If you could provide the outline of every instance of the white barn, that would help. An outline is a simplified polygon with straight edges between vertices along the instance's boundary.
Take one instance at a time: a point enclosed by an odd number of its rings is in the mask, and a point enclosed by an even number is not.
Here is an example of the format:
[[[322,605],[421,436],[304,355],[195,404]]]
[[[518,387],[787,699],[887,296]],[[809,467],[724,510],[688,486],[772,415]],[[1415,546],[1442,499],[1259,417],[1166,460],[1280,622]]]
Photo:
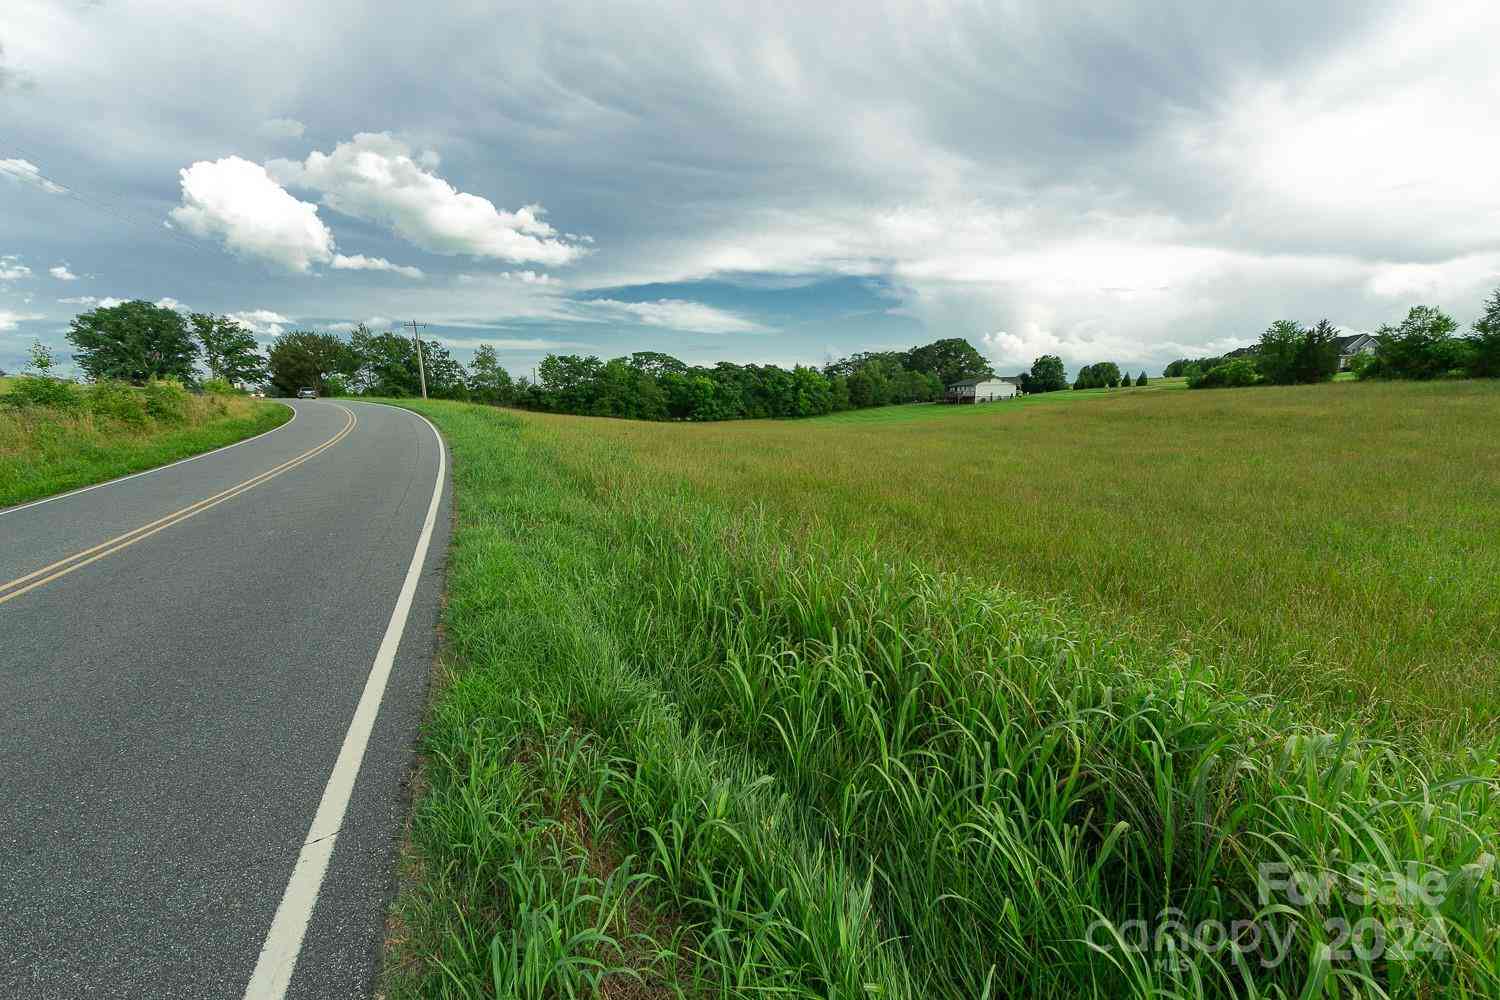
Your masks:
[[[1013,380],[996,377],[963,380],[950,384],[946,390],[946,401],[952,403],[979,403],[1011,398],[1016,395],[1017,387]]]

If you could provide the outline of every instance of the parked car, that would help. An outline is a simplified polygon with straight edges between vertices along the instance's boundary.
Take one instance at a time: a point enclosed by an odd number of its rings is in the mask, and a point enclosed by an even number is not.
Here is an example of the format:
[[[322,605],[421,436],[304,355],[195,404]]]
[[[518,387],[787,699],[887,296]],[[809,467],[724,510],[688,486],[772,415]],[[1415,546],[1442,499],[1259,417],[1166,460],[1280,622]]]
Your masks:
[[[317,398],[317,394],[316,390],[310,387],[303,387],[296,393],[296,398],[303,399],[313,399]]]

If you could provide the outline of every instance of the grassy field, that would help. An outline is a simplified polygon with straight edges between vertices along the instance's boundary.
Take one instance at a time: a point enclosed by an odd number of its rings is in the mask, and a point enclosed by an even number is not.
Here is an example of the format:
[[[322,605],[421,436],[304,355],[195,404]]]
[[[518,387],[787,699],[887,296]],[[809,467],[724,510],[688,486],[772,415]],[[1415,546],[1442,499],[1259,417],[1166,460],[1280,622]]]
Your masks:
[[[1480,429],[1500,415],[1500,386],[1450,384],[1133,394],[790,423],[654,425],[518,414],[459,404],[412,404],[438,423],[453,450],[457,516],[445,617],[447,669],[424,734],[425,761],[383,986],[391,996],[1187,997],[1500,996],[1500,900],[1494,864],[1500,817],[1496,735],[1463,709],[1493,703],[1494,462]],[[1267,881],[1266,864],[1332,887],[1308,900]],[[1341,926],[1391,935],[1352,950]]]
[[[907,558],[1041,596],[1067,596],[1099,622],[1117,622],[1135,635],[1209,658],[1258,686],[1313,697],[1345,719],[1352,712],[1466,727],[1500,717],[1500,480],[1500,455],[1487,428],[1500,426],[1500,382],[1357,384],[1219,392],[1084,391],[974,407],[895,407],[810,421],[658,425],[565,417],[535,417],[556,433],[582,435],[619,450],[648,491],[681,482],[714,502],[870,540],[885,558]]]
[[[288,407],[242,396],[172,395],[166,404],[149,409],[145,400],[135,401],[127,390],[115,390],[107,406],[93,407],[93,396],[80,390],[80,401],[64,410],[44,407],[15,408],[0,404],[0,507],[22,503],[163,464],[216,448],[276,427],[291,417]]]

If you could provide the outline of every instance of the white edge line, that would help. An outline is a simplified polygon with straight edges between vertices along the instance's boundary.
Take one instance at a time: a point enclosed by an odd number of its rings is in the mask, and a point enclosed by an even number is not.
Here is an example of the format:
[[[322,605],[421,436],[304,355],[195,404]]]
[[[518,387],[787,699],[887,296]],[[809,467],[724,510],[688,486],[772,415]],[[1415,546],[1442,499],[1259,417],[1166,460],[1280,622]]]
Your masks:
[[[53,496],[6,508],[0,509],[1,516],[102,488],[143,476],[159,472],[231,449],[254,441],[291,425],[297,417],[297,409],[277,399],[278,405],[286,406],[292,413],[292,419],[251,437],[208,451],[187,457],[162,466],[158,466]]]
[[[444,444],[436,428],[423,416],[408,410],[422,420],[433,433],[439,447],[439,469],[427,514],[394,609],[318,807],[267,935],[251,978],[244,993],[245,1000],[283,1000],[297,962],[306,929],[315,906],[379,710],[418,585],[435,526],[445,480],[446,460]]]

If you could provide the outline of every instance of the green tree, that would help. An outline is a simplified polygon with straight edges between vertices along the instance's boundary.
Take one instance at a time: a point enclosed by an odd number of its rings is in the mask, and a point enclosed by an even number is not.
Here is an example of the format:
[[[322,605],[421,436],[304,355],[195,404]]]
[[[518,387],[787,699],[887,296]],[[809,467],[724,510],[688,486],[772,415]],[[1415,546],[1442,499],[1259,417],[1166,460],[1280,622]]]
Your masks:
[[[1132,380],[1128,373],[1123,373],[1120,379],[1120,386],[1127,388],[1132,386]]]
[[[831,412],[840,412],[850,409],[852,405],[850,398],[848,379],[844,376],[835,374],[831,376],[827,376],[829,385],[831,408]]]
[[[1321,320],[1313,327],[1304,331],[1302,341],[1295,354],[1292,367],[1292,380],[1299,384],[1310,384],[1331,381],[1339,369],[1340,357],[1337,345],[1338,331],[1327,318]]]
[[[1145,372],[1141,371],[1136,378],[1135,385],[1139,387],[1147,385],[1147,376]]]
[[[187,319],[202,349],[204,362],[211,376],[237,386],[265,379],[265,359],[260,355],[257,342],[249,330],[226,316],[203,313],[193,313]]]
[[[1118,365],[1113,362],[1101,362],[1085,366],[1080,369],[1077,381],[1077,388],[1087,389],[1112,387],[1118,384],[1120,380],[1120,371]]]
[[[66,337],[78,348],[73,358],[89,379],[95,381],[112,379],[142,384],[153,378],[178,380],[189,383],[195,382],[194,365],[198,350],[180,313],[142,300],[135,300],[110,307],[101,307],[81,314],[73,319]]]
[[[991,377],[994,373],[988,361],[965,338],[948,338],[911,348],[901,360],[902,366],[909,370],[936,376],[944,387],[957,381],[972,378]]]
[[[1473,335],[1468,338],[1471,348],[1470,374],[1479,377],[1500,377],[1500,288],[1486,302],[1484,315],[1473,324]]]
[[[1035,359],[1024,383],[1025,392],[1049,392],[1065,389],[1068,385],[1063,364],[1059,356],[1053,355],[1044,355]]]
[[[321,394],[332,395],[334,389],[341,387],[360,367],[360,357],[344,340],[333,334],[297,330],[285,333],[274,341],[268,352],[268,367],[272,384],[281,395],[294,395],[301,387],[311,387]]]
[[[29,349],[29,362],[28,367],[37,377],[47,378],[51,376],[51,371],[55,363],[51,349],[40,341],[40,339],[35,339]]]
[[[1369,368],[1370,373],[1392,378],[1431,379],[1456,368],[1466,367],[1469,346],[1452,337],[1458,323],[1434,306],[1417,306],[1410,309],[1407,317],[1397,326],[1384,325],[1377,331],[1374,362]]]
[[[354,368],[347,373],[353,389],[362,394],[401,398],[417,396],[421,390],[421,379],[417,364],[415,344],[411,338],[391,331],[374,333],[361,323],[349,338],[349,354]]]
[[[1255,362],[1258,372],[1265,381],[1274,384],[1289,384],[1295,381],[1296,360],[1308,333],[1300,324],[1291,320],[1278,320],[1269,326],[1259,341]]]
[[[468,385],[468,373],[439,340],[423,340],[422,347],[428,393],[431,398],[465,400],[469,398]]]
[[[687,365],[674,357],[660,352],[643,351],[633,353],[630,357],[629,364],[657,380],[668,373],[685,374],[688,369]]]
[[[514,388],[510,375],[499,363],[495,348],[488,344],[482,344],[476,350],[469,367],[469,386],[471,398],[477,401],[495,405],[504,405],[513,401]]]

